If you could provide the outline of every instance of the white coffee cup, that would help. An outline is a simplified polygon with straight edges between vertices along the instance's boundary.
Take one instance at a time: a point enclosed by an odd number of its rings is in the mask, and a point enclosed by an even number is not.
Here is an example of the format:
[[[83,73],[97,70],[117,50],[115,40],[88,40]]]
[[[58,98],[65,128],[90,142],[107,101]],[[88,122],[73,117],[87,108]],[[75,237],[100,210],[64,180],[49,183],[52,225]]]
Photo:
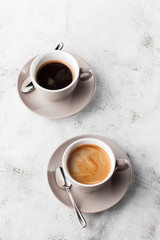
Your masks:
[[[126,159],[116,159],[114,154],[110,147],[104,142],[100,140],[93,138],[84,138],[74,142],[67,147],[63,155],[62,160],[62,164],[66,177],[71,183],[73,185],[81,190],[85,192],[89,192],[97,190],[103,187],[106,183],[111,178],[115,171],[120,171],[128,169],[130,165],[130,162]],[[68,157],[73,150],[78,147],[85,144],[89,144],[96,145],[104,150],[108,155],[110,159],[111,163],[111,168],[109,173],[106,178],[102,181],[96,184],[88,185],[90,184],[83,184],[73,179],[70,174],[67,167],[67,163]]]
[[[77,61],[75,57],[74,57],[69,53],[64,51],[52,50],[54,51],[42,54],[41,54],[34,59],[31,65],[30,70],[30,77],[33,84],[36,90],[43,96],[48,99],[53,101],[57,101],[62,99],[66,97],[73,92],[73,91],[77,85],[78,81],[84,81],[89,80],[92,76],[92,71],[93,70],[89,69],[80,68]],[[69,85],[64,88],[56,90],[52,90],[41,87],[36,80],[36,74],[41,65],[45,64],[45,62],[52,61],[56,61],[56,60],[61,62],[70,68],[73,73],[73,77],[72,81]]]

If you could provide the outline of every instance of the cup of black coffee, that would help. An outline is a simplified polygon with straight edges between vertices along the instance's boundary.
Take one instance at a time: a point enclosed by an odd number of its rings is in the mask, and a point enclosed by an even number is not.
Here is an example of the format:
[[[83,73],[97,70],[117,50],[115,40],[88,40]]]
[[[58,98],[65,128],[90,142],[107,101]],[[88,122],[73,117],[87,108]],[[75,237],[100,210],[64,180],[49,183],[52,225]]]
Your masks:
[[[91,69],[86,69],[80,68],[77,61],[75,57],[74,57],[69,53],[62,51],[53,50],[53,51],[48,53],[42,54],[36,57],[32,63],[30,69],[30,76],[33,84],[37,91],[42,95],[48,99],[53,101],[57,101],[62,99],[66,97],[71,94],[77,85],[78,81],[86,81],[92,77],[92,73]],[[85,72],[85,76],[83,75]]]

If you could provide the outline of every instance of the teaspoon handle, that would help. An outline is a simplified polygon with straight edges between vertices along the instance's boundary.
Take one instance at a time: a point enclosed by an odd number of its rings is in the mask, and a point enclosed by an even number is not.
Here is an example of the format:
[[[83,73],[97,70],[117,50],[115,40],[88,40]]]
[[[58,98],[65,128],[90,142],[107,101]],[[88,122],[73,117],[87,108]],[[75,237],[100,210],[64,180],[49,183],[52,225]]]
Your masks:
[[[83,216],[79,210],[72,196],[71,192],[69,188],[66,188],[66,190],[70,198],[74,211],[77,217],[79,223],[82,228],[83,226],[83,228],[87,226],[87,224]]]
[[[64,43],[62,42],[60,43],[56,46],[55,50],[62,50],[63,46],[64,48]]]

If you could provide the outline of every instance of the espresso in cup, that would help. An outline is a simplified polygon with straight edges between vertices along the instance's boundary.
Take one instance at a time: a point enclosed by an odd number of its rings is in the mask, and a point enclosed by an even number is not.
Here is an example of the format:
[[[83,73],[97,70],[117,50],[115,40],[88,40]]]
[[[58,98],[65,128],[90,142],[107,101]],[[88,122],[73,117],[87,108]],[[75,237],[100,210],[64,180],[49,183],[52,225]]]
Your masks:
[[[49,61],[42,64],[38,69],[36,75],[36,80],[38,84],[42,87],[46,89],[53,90],[57,90],[62,89],[66,87],[71,84],[74,78],[74,74],[72,69],[71,71],[71,67],[67,66],[68,65],[60,61],[56,60],[57,61]]]
[[[51,101],[58,101],[66,98],[73,92],[77,85],[79,81],[87,81],[92,77],[92,73],[91,69],[87,68],[87,69],[79,67],[79,64],[76,58],[69,53],[62,51],[53,50],[52,52],[41,54],[34,59],[31,65],[30,70],[30,77],[33,85],[36,91],[42,96]],[[85,77],[84,75],[85,72]]]
[[[105,179],[106,179],[109,174],[111,170],[111,162],[110,158],[104,149],[96,145],[89,144],[85,144],[80,146],[79,146],[73,150],[72,151],[69,155],[67,161],[67,168],[70,175],[73,179],[80,183],[85,184],[91,185],[100,183],[101,182]]]

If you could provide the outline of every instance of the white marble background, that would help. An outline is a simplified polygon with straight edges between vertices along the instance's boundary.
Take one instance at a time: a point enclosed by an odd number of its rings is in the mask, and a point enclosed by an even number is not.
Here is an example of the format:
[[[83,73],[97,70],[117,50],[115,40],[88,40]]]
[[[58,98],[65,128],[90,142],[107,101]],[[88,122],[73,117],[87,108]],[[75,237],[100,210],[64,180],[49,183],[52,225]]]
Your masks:
[[[0,7],[0,156],[0,239],[5,240],[68,240],[74,239],[95,240],[129,240],[150,239],[158,240],[160,236],[160,129],[159,125],[160,119],[160,0],[78,0],[60,0],[36,1],[26,0],[20,1],[0,0]],[[85,215],[89,226],[85,229],[81,229],[77,223],[73,212],[61,204],[53,195],[47,183],[46,171],[49,158],[58,145],[68,138],[83,133],[93,133],[109,137],[121,146],[129,155],[133,168],[133,180],[129,191],[122,201],[111,209],[102,213],[93,215]],[[97,89],[94,99],[85,109],[75,116],[59,120],[51,120],[43,118],[31,112],[21,103],[16,89],[17,77],[22,66],[32,57],[42,51],[52,50],[60,41],[64,41],[66,49],[83,57],[93,68],[97,77]]]

